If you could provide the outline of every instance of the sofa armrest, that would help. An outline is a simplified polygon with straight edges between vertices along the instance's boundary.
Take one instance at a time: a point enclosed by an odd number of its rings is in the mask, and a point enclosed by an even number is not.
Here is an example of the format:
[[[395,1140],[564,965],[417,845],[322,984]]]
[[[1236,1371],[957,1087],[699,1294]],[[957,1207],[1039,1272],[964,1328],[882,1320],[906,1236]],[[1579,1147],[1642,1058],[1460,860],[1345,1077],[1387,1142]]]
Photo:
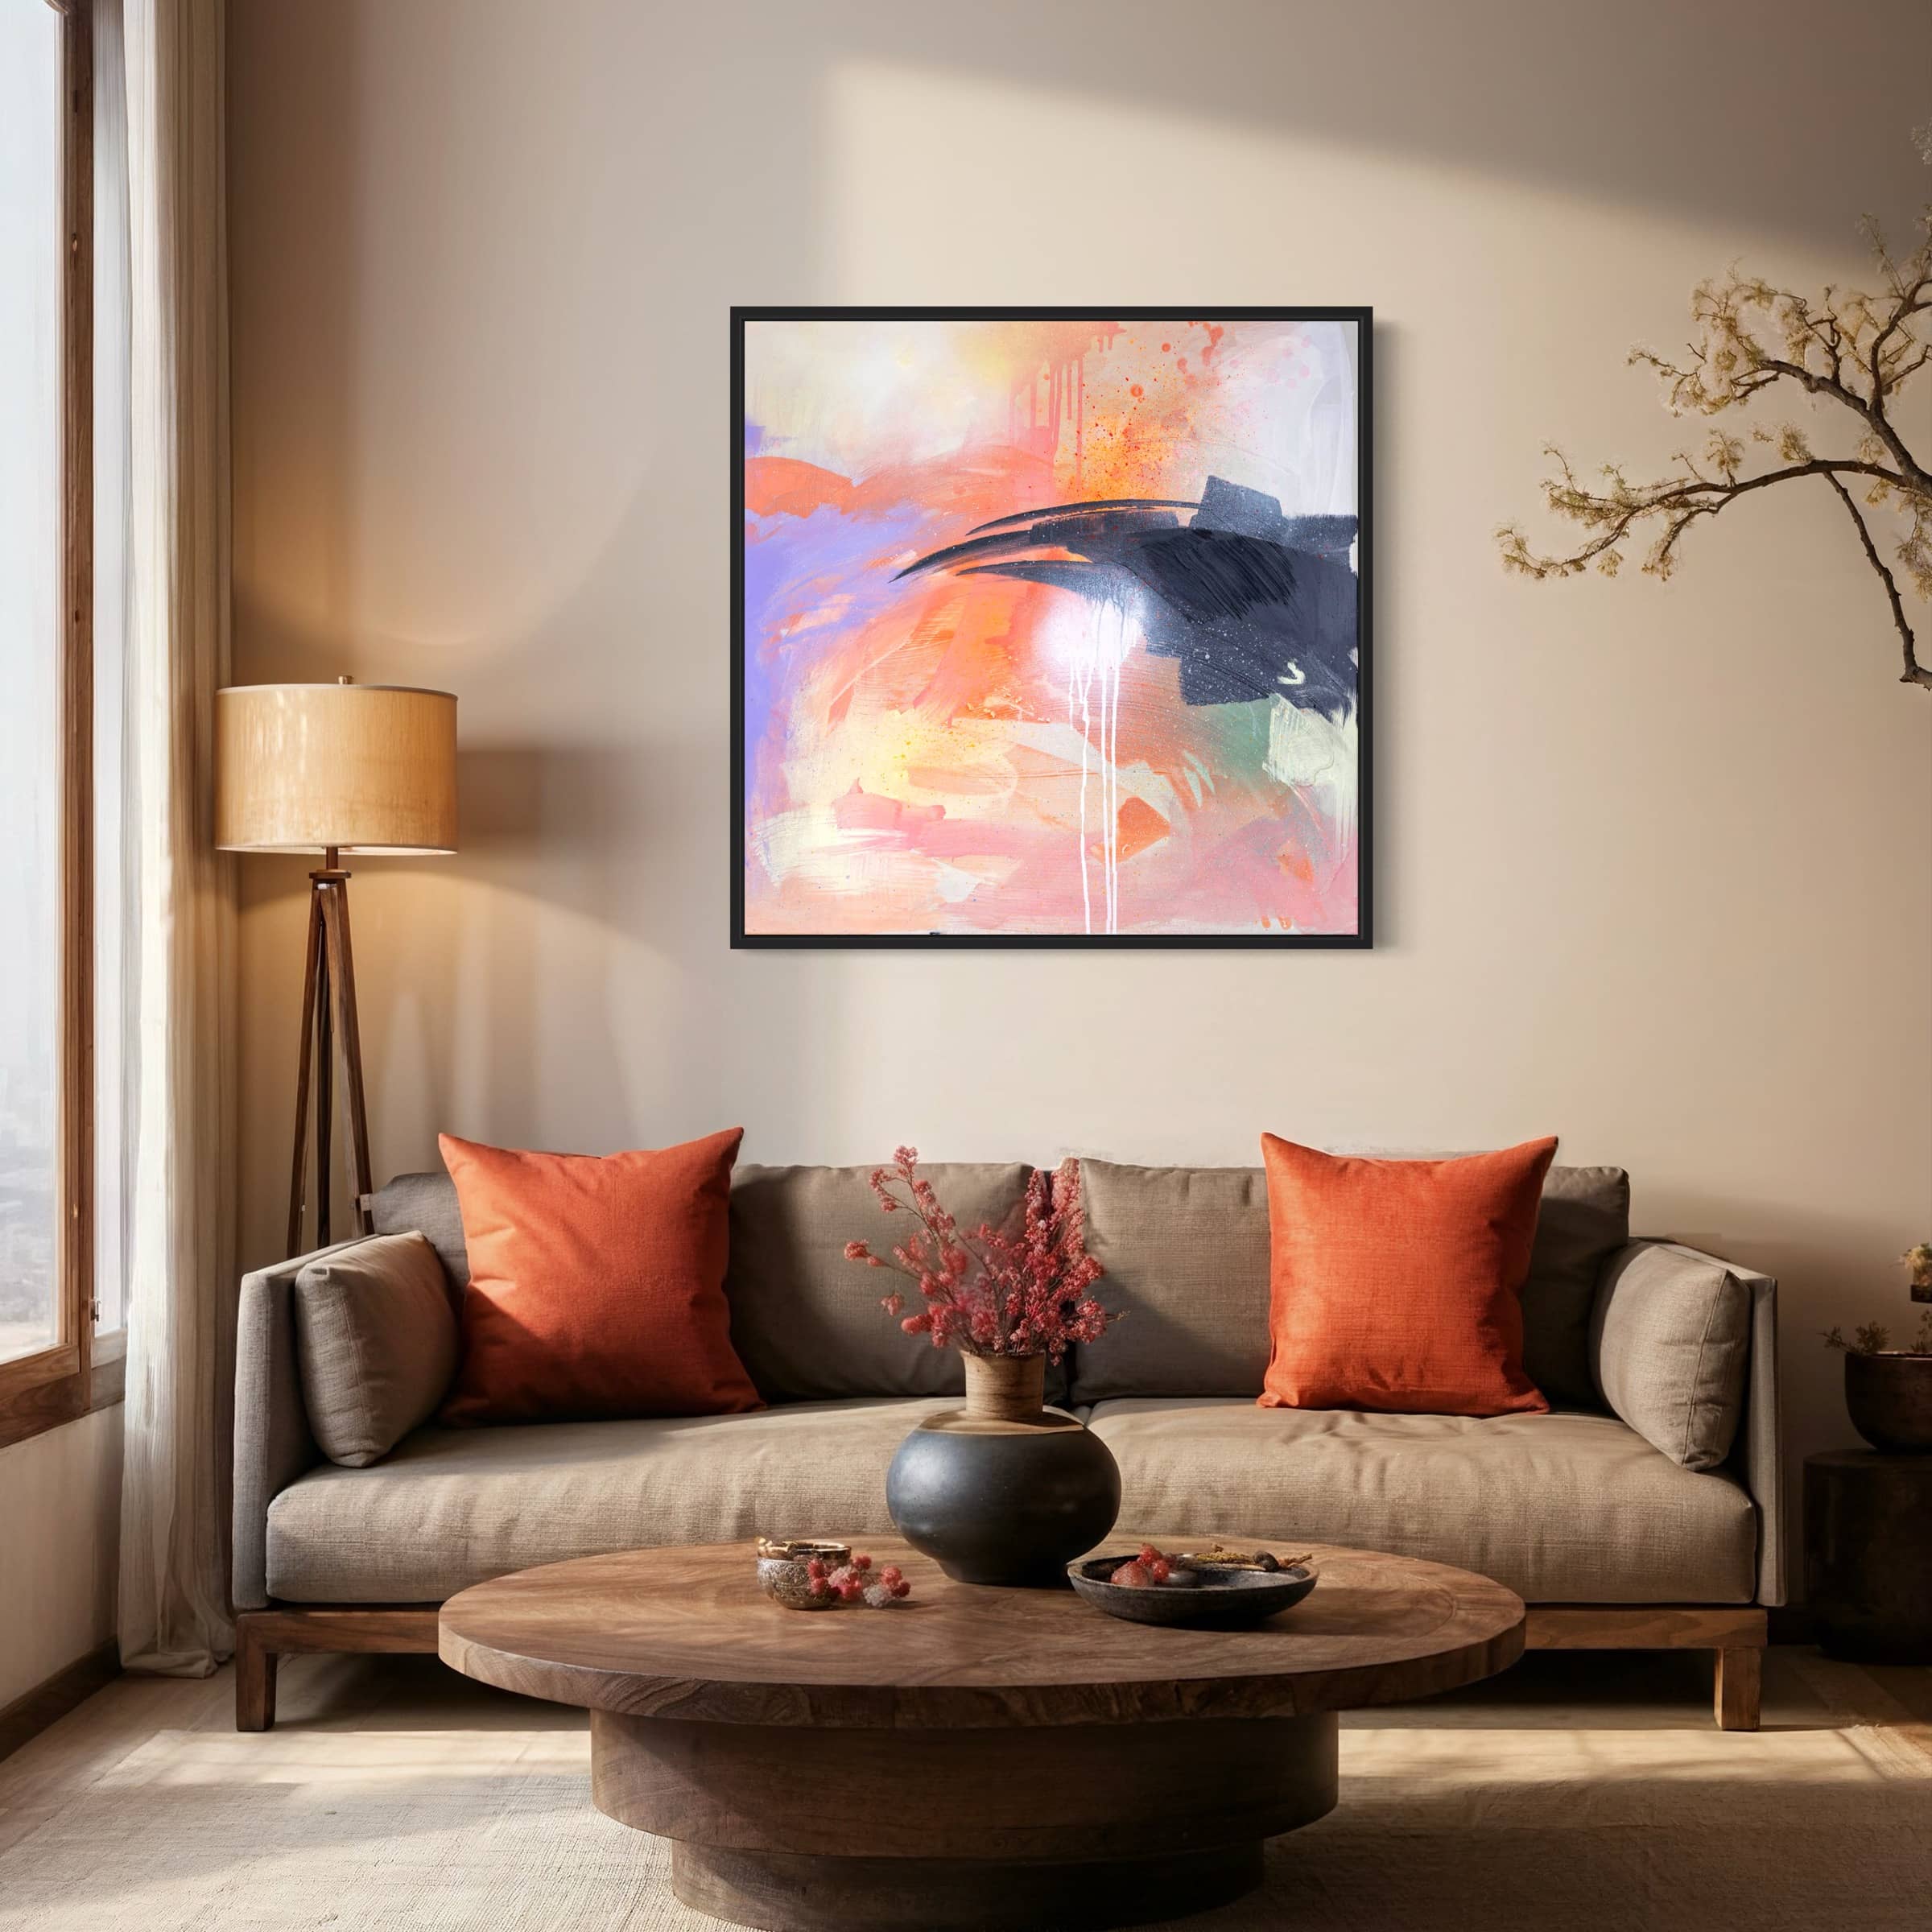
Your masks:
[[[1775,1279],[1687,1245],[1662,1240],[1638,1239],[1609,1257],[1600,1279],[1608,1281],[1629,1259],[1645,1249],[1662,1250],[1692,1262],[1721,1267],[1744,1288],[1749,1299],[1748,1344],[1742,1407],[1731,1450],[1722,1468],[1740,1483],[1757,1505],[1759,1533],[1755,1602],[1765,1607],[1782,1604],[1785,1600],[1785,1510],[1779,1394]]]
[[[234,1427],[232,1593],[237,1610],[258,1609],[266,1605],[266,1532],[268,1507],[280,1492],[324,1458],[310,1429],[301,1387],[292,1306],[295,1279],[312,1260],[360,1245],[354,1240],[281,1261],[242,1278],[237,1314]]]

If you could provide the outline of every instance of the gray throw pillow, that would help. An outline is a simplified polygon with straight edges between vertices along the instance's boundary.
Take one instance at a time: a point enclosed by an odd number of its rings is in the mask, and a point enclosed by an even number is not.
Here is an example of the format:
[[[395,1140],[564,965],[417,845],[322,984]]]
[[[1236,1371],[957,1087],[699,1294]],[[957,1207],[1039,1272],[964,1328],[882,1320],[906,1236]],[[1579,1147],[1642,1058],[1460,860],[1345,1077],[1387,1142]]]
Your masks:
[[[1691,1471],[1708,1471],[1722,1464],[1729,1452],[1741,1414],[1749,1340],[1749,1291],[1718,1261],[1663,1243],[1638,1242],[1611,1264],[1597,1296],[1591,1329],[1591,1363],[1603,1398],[1622,1420],[1674,1462]]]
[[[458,1329],[445,1270],[431,1243],[419,1232],[374,1236],[308,1263],[295,1279],[293,1306],[300,1378],[312,1432],[325,1455],[336,1463],[359,1468],[374,1463],[435,1414],[453,1378],[458,1356]]]

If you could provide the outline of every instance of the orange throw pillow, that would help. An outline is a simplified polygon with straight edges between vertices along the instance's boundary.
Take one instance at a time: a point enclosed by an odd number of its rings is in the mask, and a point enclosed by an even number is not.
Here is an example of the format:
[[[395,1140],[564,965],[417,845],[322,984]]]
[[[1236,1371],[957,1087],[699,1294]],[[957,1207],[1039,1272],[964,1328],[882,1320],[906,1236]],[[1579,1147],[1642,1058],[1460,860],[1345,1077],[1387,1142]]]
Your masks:
[[[730,1178],[743,1130],[733,1129],[671,1148],[594,1157],[501,1150],[443,1134],[438,1144],[456,1190],[471,1274],[461,1305],[462,1356],[454,1385],[440,1419],[452,1425],[729,1413],[763,1406],[731,1343],[724,1290]]]
[[[1523,1368],[1521,1291],[1527,1275],[1544,1178],[1558,1144],[1550,1137],[1494,1153],[1435,1161],[1336,1157],[1264,1134],[1262,1146],[1269,1191],[1271,1265],[1271,1352],[1261,1406],[1484,1416],[1549,1409]]]

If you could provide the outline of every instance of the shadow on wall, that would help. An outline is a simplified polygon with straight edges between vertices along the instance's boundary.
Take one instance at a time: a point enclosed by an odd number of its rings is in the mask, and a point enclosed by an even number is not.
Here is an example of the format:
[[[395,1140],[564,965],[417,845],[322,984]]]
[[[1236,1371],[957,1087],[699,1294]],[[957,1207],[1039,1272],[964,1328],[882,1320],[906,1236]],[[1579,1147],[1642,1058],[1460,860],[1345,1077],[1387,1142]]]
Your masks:
[[[372,1077],[390,1111],[390,1165],[431,1162],[439,1128],[593,1151],[674,1141],[731,1123],[718,1119],[718,1043],[706,1029],[676,1018],[710,1009],[704,960],[716,956],[726,920],[728,841],[717,794],[720,766],[702,745],[669,738],[654,744],[471,744],[459,753],[460,856],[451,861],[390,865],[367,894],[362,1024]],[[762,1010],[745,1024],[778,1043],[824,1031],[838,991],[815,960],[768,983]],[[764,1104],[791,1113],[804,1104],[799,1058],[779,1046],[763,1069]],[[558,1067],[568,1067],[568,1090],[556,1086]]]
[[[384,1088],[414,1095],[417,1125],[398,1136],[397,1158],[434,1165],[434,1133],[443,1128],[477,1137],[516,1133],[532,1144],[544,1138],[542,1064],[548,1039],[567,1032],[573,1072],[572,1148],[601,1149],[601,1133],[622,1134],[626,1108],[607,963],[622,951],[613,915],[635,899],[616,879],[631,863],[653,864],[648,839],[639,845],[635,828],[652,824],[647,794],[655,762],[629,746],[555,744],[465,745],[459,753],[460,852],[443,914],[411,936],[411,958],[398,958],[379,1011],[364,1016],[376,1063],[407,1057],[411,1067],[386,1067]],[[402,1012],[411,982],[436,985],[436,994]],[[390,1036],[396,1021],[414,1022],[407,1051]],[[489,1042],[485,1055],[465,1050],[479,1037]]]
[[[1790,0],[1633,0],[1608,14],[1538,0],[1467,0],[1453,8],[1385,0],[1336,7],[1279,0],[1231,0],[1202,15],[1154,0],[1082,0],[1042,9],[1031,0],[998,0],[975,8],[969,34],[952,6],[881,8],[849,0],[844,4],[781,12],[758,39],[783,60],[866,59],[981,73],[1019,85],[1144,105],[1150,111],[1230,122],[1575,190],[1611,202],[1765,221],[1767,212],[1789,233],[1842,243],[1852,220],[1837,192],[1836,163],[1875,182],[1899,178],[1909,130],[1924,118],[1923,72],[1898,53],[1923,41],[1920,0],[1877,0],[1833,19],[1834,58],[1826,65],[1791,58],[1792,35],[1814,35],[1816,17]],[[1816,168],[1803,129],[1832,128],[1835,169]],[[1578,116],[1579,97],[1601,101],[1600,114]],[[1862,160],[1843,155],[1847,140],[1869,150]]]

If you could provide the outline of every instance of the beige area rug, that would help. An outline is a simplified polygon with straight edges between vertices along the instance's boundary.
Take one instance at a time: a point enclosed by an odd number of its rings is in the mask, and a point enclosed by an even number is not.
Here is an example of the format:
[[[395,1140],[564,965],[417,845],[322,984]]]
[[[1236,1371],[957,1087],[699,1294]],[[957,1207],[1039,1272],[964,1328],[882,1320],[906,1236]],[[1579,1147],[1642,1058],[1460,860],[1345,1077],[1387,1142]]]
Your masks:
[[[1932,1926],[1932,1724],[1931,1677],[1868,1673],[1797,1651],[1773,1653],[1768,1728],[1756,1735],[1719,1734],[1697,1708],[1685,1661],[1606,1660],[1594,1679],[1579,1658],[1534,1658],[1488,1692],[1348,1720],[1338,1810],[1271,1848],[1267,1886],[1251,1900],[1187,1922],[1203,1932],[1257,1932],[1287,1925],[1360,1932],[1507,1932],[1534,1927],[1925,1932]],[[588,1804],[586,1734],[566,1715],[495,1698],[467,1721],[460,1697],[439,1688],[410,1703],[415,1678],[358,1715],[320,1713],[262,1736],[215,1728],[151,1731],[121,1756],[72,1776],[76,1787],[0,1850],[0,1926],[34,1932],[397,1932],[650,1931],[716,1924],[685,1911],[669,1893],[667,1846],[602,1818]],[[1651,1668],[1674,1670],[1662,1702],[1647,1700]]]

